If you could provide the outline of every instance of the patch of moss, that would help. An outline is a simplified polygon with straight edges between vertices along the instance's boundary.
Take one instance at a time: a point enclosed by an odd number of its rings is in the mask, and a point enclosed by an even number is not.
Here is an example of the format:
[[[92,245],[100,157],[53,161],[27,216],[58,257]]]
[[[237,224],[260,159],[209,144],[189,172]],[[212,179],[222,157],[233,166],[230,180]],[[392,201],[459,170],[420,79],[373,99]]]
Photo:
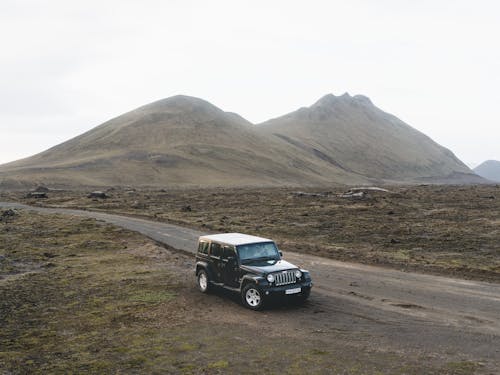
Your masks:
[[[230,363],[226,360],[219,360],[208,364],[208,368],[213,369],[224,369],[228,368],[229,364]]]
[[[129,300],[133,302],[145,303],[150,304],[156,304],[168,301],[176,297],[174,293],[166,291],[146,291],[142,292],[138,292],[130,296]]]
[[[443,370],[445,371],[446,375],[471,375],[476,373],[476,371],[479,367],[477,363],[468,361],[463,361],[461,362],[453,362],[447,363],[444,369]]]

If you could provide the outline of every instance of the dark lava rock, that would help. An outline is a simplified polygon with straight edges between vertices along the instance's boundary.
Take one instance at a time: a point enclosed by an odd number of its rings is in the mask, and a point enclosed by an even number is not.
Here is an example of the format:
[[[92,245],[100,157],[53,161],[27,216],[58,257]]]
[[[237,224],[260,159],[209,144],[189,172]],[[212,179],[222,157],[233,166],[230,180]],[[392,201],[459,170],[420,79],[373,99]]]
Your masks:
[[[32,191],[33,192],[29,192],[26,196],[28,198],[43,199],[47,198],[47,196],[46,192],[42,192]]]
[[[5,217],[12,217],[17,215],[17,214],[14,210],[10,209],[3,211],[2,215],[0,216]]]
[[[99,191],[95,191],[90,193],[87,195],[87,198],[95,198],[104,199],[108,198],[108,197],[105,192]]]

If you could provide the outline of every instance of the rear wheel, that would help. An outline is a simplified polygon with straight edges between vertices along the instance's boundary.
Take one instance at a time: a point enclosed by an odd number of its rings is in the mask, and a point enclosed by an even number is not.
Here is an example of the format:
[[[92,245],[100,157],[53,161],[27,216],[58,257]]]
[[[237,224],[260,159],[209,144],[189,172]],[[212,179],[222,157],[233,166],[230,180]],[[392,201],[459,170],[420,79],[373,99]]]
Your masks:
[[[262,309],[264,301],[263,300],[263,296],[257,287],[254,283],[250,283],[245,286],[242,291],[242,301],[245,306],[246,307],[253,310],[258,310]]]
[[[203,293],[207,293],[210,289],[210,285],[208,276],[207,272],[203,269],[202,269],[198,272],[197,277],[197,281],[199,290]]]

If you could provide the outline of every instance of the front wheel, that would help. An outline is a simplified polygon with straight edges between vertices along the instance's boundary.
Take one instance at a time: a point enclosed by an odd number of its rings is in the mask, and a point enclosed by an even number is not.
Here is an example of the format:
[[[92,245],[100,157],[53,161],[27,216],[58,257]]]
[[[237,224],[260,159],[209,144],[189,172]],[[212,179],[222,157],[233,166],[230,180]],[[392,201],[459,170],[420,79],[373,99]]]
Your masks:
[[[246,307],[253,310],[258,310],[262,309],[264,303],[262,294],[261,293],[255,284],[251,283],[245,286],[242,291],[242,301],[245,306]]]
[[[207,293],[209,291],[210,287],[209,280],[207,272],[203,269],[199,271],[197,275],[197,281],[199,290],[203,293]]]

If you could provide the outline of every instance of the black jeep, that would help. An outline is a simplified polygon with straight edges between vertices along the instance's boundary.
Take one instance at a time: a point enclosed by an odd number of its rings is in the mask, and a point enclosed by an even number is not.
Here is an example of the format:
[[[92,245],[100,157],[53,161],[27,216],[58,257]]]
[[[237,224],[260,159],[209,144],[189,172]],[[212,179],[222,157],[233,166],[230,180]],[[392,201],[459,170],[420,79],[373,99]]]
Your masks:
[[[281,259],[282,254],[272,240],[238,233],[227,233],[200,237],[196,259],[196,273],[199,290],[205,294],[213,286],[219,286],[241,294],[243,304],[250,309],[259,310],[269,298],[280,296],[292,296],[300,301],[305,301],[309,296],[312,284],[309,272]]]

